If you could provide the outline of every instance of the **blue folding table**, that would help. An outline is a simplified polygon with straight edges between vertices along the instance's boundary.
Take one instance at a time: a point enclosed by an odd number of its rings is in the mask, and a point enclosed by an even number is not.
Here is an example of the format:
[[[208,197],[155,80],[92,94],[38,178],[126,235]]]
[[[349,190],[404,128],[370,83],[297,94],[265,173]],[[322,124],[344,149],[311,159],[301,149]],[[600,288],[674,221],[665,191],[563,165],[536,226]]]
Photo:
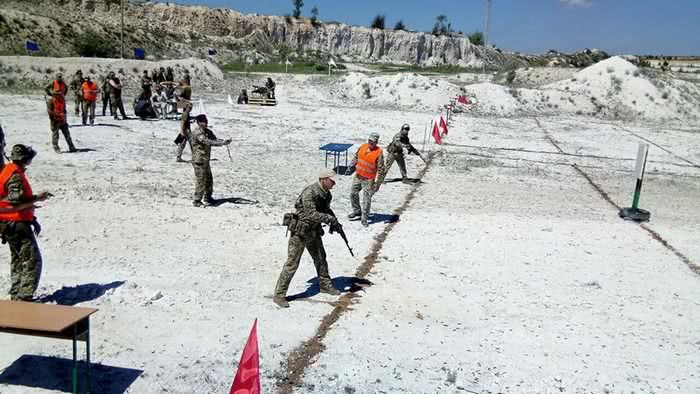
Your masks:
[[[325,151],[325,165],[327,168],[328,158],[329,156],[333,156],[334,169],[337,169],[340,165],[341,154],[345,153],[345,169],[348,165],[348,149],[354,145],[352,144],[335,143],[331,143],[320,147],[319,149]]]

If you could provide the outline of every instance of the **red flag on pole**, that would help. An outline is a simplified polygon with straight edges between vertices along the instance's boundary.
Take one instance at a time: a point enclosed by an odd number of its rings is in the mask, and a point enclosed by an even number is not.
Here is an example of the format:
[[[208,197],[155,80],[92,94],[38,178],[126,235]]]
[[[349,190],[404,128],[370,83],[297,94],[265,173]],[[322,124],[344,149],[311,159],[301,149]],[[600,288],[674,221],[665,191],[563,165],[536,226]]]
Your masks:
[[[435,141],[437,144],[441,144],[441,138],[440,131],[439,129],[437,120],[432,122],[434,123],[433,124],[432,135],[435,140]]]
[[[446,122],[443,116],[441,114],[440,119],[440,127],[446,136],[448,133],[448,127]]]
[[[464,95],[460,95],[458,98],[458,102],[465,105],[470,104],[470,100]]]
[[[241,357],[237,372],[230,390],[230,394],[261,394],[260,384],[259,353],[257,335],[257,319],[256,319],[251,330],[246,344]]]

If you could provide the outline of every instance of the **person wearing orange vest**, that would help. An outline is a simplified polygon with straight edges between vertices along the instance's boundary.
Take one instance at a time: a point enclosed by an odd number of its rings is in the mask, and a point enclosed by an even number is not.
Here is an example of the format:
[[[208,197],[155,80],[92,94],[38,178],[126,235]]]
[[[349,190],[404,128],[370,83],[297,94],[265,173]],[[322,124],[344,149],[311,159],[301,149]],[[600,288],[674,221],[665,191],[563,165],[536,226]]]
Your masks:
[[[383,151],[378,145],[379,137],[379,133],[371,133],[367,143],[361,145],[357,151],[352,161],[352,165],[355,166],[355,176],[352,183],[350,196],[353,212],[348,215],[349,220],[360,216],[362,225],[368,227],[368,218],[371,206],[371,201],[373,194],[379,190],[380,184],[375,182],[377,175],[384,172],[384,162]],[[363,193],[363,201],[361,206],[359,194],[361,189]]]
[[[30,147],[19,144],[12,147],[11,158],[12,162],[6,165],[0,173],[0,233],[2,237],[2,242],[9,245],[11,257],[11,283],[10,294],[11,300],[32,301],[40,279],[42,268],[42,259],[35,235],[39,235],[42,229],[34,215],[34,202],[44,201],[53,195],[45,191],[35,196],[25,175],[26,169],[36,155],[35,151]]]
[[[51,132],[52,132],[52,142],[53,148],[56,153],[61,153],[61,150],[59,146],[59,130],[62,132],[67,144],[68,144],[70,152],[76,152],[77,150],[74,145],[70,133],[66,116],[66,104],[65,97],[58,92],[54,91],[52,98],[47,101],[47,111],[49,116]]]
[[[63,79],[62,73],[58,73],[55,80],[50,83],[45,87],[45,91],[47,96],[52,96],[54,91],[58,91],[65,97],[68,91],[68,87]]]
[[[88,111],[89,113],[90,126],[94,125],[95,113],[97,97],[100,90],[97,84],[93,81],[91,81],[91,77],[87,76],[81,87],[80,93],[82,98],[82,124],[84,127],[87,123],[88,117]]]

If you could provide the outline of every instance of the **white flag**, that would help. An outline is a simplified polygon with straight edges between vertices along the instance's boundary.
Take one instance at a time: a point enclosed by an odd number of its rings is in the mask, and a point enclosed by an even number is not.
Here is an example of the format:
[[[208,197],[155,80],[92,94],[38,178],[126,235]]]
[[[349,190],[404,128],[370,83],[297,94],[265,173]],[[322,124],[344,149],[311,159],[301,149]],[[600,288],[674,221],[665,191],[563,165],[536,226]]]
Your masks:
[[[291,62],[287,59],[285,63],[287,65],[292,65],[292,62]]]
[[[230,94],[228,94],[228,96],[227,100],[229,105],[233,105],[234,103]]]
[[[329,67],[332,66],[337,68],[337,65],[332,58],[331,58],[328,63]]]

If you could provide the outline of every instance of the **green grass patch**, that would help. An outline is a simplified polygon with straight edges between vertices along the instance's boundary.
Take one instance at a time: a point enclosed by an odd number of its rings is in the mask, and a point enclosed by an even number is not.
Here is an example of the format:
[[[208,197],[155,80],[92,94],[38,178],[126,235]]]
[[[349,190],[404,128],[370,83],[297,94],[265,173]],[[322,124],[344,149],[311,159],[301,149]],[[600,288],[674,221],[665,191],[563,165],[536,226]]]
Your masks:
[[[233,72],[244,73],[248,72],[267,73],[285,73],[285,64],[276,63],[258,64],[234,63],[228,63],[221,68],[226,72]],[[288,66],[288,73],[293,74],[328,74],[328,65],[311,62],[301,62]],[[337,69],[333,69],[333,73],[345,70],[346,66],[339,64]]]

